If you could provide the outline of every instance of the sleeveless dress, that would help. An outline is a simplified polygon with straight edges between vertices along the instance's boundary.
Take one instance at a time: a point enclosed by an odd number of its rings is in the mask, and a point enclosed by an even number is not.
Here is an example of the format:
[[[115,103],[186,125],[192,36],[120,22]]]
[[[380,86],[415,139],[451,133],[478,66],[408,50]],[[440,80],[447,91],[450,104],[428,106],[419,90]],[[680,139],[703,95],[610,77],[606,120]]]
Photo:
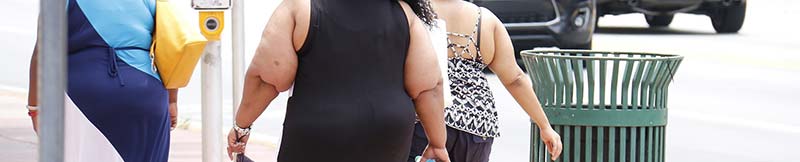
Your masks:
[[[170,125],[168,107],[168,94],[153,66],[149,54],[149,49],[154,26],[155,0],[68,0],[67,12],[68,18],[68,74],[66,122],[66,161],[105,161],[148,162],[167,162],[170,139]]]
[[[357,161],[380,162],[403,162],[408,155],[415,118],[414,105],[404,87],[404,68],[410,39],[408,24],[405,13],[397,1],[391,0],[311,0],[311,15],[309,32],[304,44],[297,53],[299,62],[292,95],[288,101],[282,140],[278,157],[278,162],[334,162]]]
[[[445,123],[447,127],[447,140],[446,145],[451,161],[458,162],[488,162],[494,138],[499,136],[497,121],[498,117],[493,96],[487,80],[483,71],[489,65],[484,62],[480,49],[481,18],[483,8],[479,7],[477,18],[472,32],[467,34],[447,32],[447,49],[455,55],[447,60],[447,74],[450,81],[449,85],[452,98],[452,104],[445,107]],[[428,142],[421,124],[416,124],[410,155],[409,154],[407,162],[413,162],[413,157],[420,155],[423,151]],[[453,38],[466,39],[466,43],[456,43]],[[474,52],[471,47],[475,48]]]

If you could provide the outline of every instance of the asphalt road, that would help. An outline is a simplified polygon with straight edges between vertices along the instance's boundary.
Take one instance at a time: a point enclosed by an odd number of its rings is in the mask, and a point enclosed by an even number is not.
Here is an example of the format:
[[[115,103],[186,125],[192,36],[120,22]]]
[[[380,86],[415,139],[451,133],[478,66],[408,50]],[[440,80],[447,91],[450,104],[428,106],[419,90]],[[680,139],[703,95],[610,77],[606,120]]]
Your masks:
[[[800,112],[798,101],[800,89],[800,32],[796,29],[800,24],[796,19],[800,14],[800,2],[792,0],[749,1],[747,18],[744,26],[739,34],[716,35],[707,16],[679,14],[669,28],[649,29],[642,15],[635,14],[604,17],[600,19],[600,27],[594,38],[594,49],[608,51],[639,51],[684,55],[685,59],[677,73],[671,86],[668,106],[670,110],[667,137],[667,161],[798,161],[800,157],[800,121],[796,117]],[[27,1],[2,0],[5,5],[0,15],[5,15],[13,21],[0,21],[1,48],[7,52],[0,54],[0,85],[19,88],[27,88],[27,66],[35,35],[37,2]],[[494,76],[489,77],[500,113],[502,137],[495,140],[491,161],[504,162],[528,161],[529,147],[530,126],[528,118]],[[246,1],[246,55],[251,57],[261,31],[276,3],[272,1]],[[265,139],[279,141],[287,94],[282,94],[269,108],[255,124],[254,131]],[[183,90],[180,97],[181,117],[194,121],[200,121],[200,76],[198,71],[189,87]],[[225,98],[225,119],[230,119],[230,98]],[[230,58],[227,52],[223,57],[223,66],[230,67]],[[230,96],[230,81],[225,79],[225,96]],[[230,78],[230,68],[223,68],[223,78]],[[223,51],[230,51],[230,43],[223,43]],[[226,33],[222,41],[228,41],[230,34]]]

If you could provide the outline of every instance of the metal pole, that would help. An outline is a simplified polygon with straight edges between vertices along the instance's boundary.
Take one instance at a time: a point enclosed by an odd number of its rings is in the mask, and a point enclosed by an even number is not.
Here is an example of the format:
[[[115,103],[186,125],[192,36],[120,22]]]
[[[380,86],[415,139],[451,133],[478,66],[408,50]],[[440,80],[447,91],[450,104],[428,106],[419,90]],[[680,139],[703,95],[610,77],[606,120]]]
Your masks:
[[[203,139],[202,143],[203,153],[203,162],[218,162],[222,161],[223,149],[222,141],[223,139],[221,131],[222,129],[222,101],[222,89],[221,56],[221,42],[218,40],[214,41],[209,41],[204,52],[202,62],[202,86],[201,90],[202,96],[202,135]]]
[[[40,106],[39,129],[39,161],[46,162],[64,162],[64,111],[67,68],[67,33],[66,0],[40,0],[40,16],[38,34],[38,47],[40,52],[38,59],[38,97]]]
[[[245,42],[244,37],[244,0],[234,0],[232,4],[232,49],[232,66],[233,102],[233,107],[232,105],[233,113],[233,118],[235,122],[235,116],[242,97],[243,81],[244,71],[245,67],[244,62],[245,62],[244,55]]]

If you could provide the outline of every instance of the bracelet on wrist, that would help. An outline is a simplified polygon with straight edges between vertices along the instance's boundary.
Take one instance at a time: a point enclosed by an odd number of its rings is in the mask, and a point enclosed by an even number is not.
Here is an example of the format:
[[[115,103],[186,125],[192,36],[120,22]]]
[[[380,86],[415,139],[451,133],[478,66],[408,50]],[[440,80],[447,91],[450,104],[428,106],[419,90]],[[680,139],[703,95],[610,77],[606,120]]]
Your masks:
[[[244,128],[240,127],[236,124],[234,124],[233,129],[235,132],[238,140],[239,139],[243,137],[248,136],[250,134],[251,128],[249,127]]]
[[[28,114],[30,117],[34,117],[38,116],[38,106],[34,106],[28,105],[26,106],[29,111],[28,110]]]

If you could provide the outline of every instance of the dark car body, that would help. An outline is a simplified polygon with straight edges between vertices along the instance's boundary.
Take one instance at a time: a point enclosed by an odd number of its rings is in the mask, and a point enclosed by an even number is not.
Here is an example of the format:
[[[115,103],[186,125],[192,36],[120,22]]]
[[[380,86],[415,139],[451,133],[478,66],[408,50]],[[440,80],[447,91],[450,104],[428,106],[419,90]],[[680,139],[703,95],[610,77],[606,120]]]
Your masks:
[[[532,49],[536,47],[557,47],[567,49],[591,49],[592,37],[594,31],[595,19],[596,14],[594,0],[474,0],[473,3],[479,6],[484,7],[492,11],[504,24],[509,33],[516,51],[516,56],[519,60],[519,51],[523,50]]]
[[[719,33],[736,33],[741,27],[744,19],[746,4],[746,0],[597,0],[597,8],[598,16],[602,16],[608,14],[612,15],[634,13],[641,13],[645,15],[648,23],[651,27],[667,27],[672,21],[673,16],[678,13],[685,13],[707,15],[711,17],[714,28]]]

